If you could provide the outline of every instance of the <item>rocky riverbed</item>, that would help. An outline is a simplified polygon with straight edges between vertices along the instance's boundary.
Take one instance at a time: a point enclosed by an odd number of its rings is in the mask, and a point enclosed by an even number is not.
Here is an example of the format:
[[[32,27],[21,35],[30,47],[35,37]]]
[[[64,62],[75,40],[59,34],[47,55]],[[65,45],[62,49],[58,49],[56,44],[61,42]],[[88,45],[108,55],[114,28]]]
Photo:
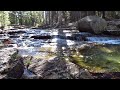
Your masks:
[[[73,40],[75,39],[75,35],[74,37],[71,37],[72,33],[68,32],[67,37],[62,30],[62,32],[58,32],[57,30],[50,31],[46,30],[47,31],[34,29],[30,30],[25,29],[27,30],[21,29],[23,30],[12,30],[2,35],[1,33],[1,44],[3,47],[1,46],[1,62],[4,62],[2,63],[1,64],[1,80],[2,78],[9,79],[68,79],[86,78],[80,75],[83,75],[79,73],[82,71],[85,71],[84,73],[86,73],[86,71],[83,69],[78,67],[78,66],[71,62],[65,59],[62,55],[63,51],[65,53],[67,53],[64,49],[64,51],[61,49],[68,48],[69,45],[73,45],[75,44]],[[88,78],[92,78],[90,74],[87,71],[88,76],[85,77]],[[31,57],[32,57],[32,59],[28,58]],[[65,40],[68,39],[67,41]]]
[[[0,75],[1,79],[5,78],[10,79],[87,79],[102,78],[103,75],[105,79],[106,78],[105,76],[109,74],[110,76],[112,72],[112,75],[108,78],[114,78],[112,77],[116,75],[114,74],[113,74],[117,69],[117,73],[119,73],[119,51],[116,50],[119,48],[120,42],[120,37],[118,36],[100,35],[96,35],[86,32],[78,32],[77,30],[73,29],[71,30],[63,28],[61,29],[51,29],[50,30],[46,29],[42,30],[43,29],[25,29],[11,30],[0,34]],[[99,55],[104,56],[103,58],[103,62],[99,62],[101,61],[99,57],[98,58]],[[112,49],[109,48],[110,44],[111,45]],[[92,53],[96,54],[97,55],[93,55]],[[97,50],[99,52],[94,52]],[[108,62],[110,62],[109,66]],[[103,67],[102,69],[99,67]]]

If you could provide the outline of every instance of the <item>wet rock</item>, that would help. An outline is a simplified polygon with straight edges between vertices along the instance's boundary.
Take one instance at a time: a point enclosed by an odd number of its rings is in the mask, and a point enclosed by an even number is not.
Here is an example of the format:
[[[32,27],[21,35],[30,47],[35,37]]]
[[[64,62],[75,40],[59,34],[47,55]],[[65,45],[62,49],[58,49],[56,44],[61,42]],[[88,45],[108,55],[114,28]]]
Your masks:
[[[18,33],[16,34],[26,33],[26,31],[22,30],[11,30],[6,32],[11,35],[14,34],[15,34]]]
[[[3,43],[4,44],[6,45],[7,44],[12,44],[14,42],[10,39],[5,39],[2,41]]]
[[[0,50],[0,75],[1,73],[0,77],[6,76],[6,75],[8,72],[10,67],[9,66],[9,61],[11,57],[9,56],[15,53],[16,51],[16,49],[10,49],[4,48]]]
[[[17,30],[15,28],[11,28],[10,30]]]
[[[13,38],[19,38],[21,36],[11,35],[8,37]]]
[[[17,79],[21,78],[24,72],[24,67],[23,58],[19,58],[19,59],[14,65],[13,62],[10,66],[10,69],[8,73],[7,72],[7,77],[13,79],[11,78],[16,78]]]
[[[40,76],[36,75],[27,69],[24,69],[24,72],[21,78],[24,79],[42,79],[42,76]]]
[[[32,76],[41,76],[42,79],[90,79],[92,78],[87,71],[83,72],[80,67],[71,62],[63,60],[59,58],[56,58],[52,59],[48,61],[44,60],[40,60],[33,63],[33,61],[31,64],[29,69],[35,73],[37,74]]]
[[[4,31],[2,30],[0,30],[0,34],[4,34]]]
[[[106,30],[107,24],[107,22],[103,19],[97,16],[89,16],[85,17],[78,21],[76,25],[77,29],[81,32],[87,32],[85,31],[97,34],[99,34]]]
[[[8,55],[5,55],[9,58],[3,57],[2,59],[4,60],[1,60],[1,64],[2,68],[0,70],[0,74],[5,75],[7,76],[4,78],[9,79],[15,79],[20,78],[23,73],[24,67],[24,65],[22,61],[22,58],[19,58],[19,60],[16,60],[15,57],[10,56],[11,55],[15,54],[13,55],[15,56],[16,51],[17,53],[16,49],[13,54],[12,52],[14,52],[12,50],[8,51],[10,50],[6,50],[3,52],[7,52],[6,54]],[[9,52],[11,54],[7,54]]]
[[[94,79],[92,75],[90,74],[88,70],[84,69],[81,69],[80,72],[79,78],[82,79]]]
[[[85,44],[83,44],[77,47],[78,52],[79,51],[84,51],[89,49],[94,45]]]
[[[79,75],[80,67],[79,67],[75,64],[71,62],[67,62],[66,66],[67,64],[67,69],[69,76],[70,74],[71,79],[79,79],[80,78]]]
[[[31,36],[31,38],[38,39],[51,39],[51,36],[44,36],[38,35],[36,36]]]

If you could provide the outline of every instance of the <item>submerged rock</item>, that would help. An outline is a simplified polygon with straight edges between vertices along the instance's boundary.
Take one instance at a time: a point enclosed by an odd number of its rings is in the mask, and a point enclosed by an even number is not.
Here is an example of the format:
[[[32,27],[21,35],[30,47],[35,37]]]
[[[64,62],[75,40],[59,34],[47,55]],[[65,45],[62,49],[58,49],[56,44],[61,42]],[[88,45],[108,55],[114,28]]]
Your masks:
[[[38,39],[51,39],[51,36],[45,36],[37,35],[35,36],[31,36],[31,38]]]
[[[27,32],[23,30],[22,30],[11,30],[6,32],[11,35],[18,33],[16,34],[25,33]]]

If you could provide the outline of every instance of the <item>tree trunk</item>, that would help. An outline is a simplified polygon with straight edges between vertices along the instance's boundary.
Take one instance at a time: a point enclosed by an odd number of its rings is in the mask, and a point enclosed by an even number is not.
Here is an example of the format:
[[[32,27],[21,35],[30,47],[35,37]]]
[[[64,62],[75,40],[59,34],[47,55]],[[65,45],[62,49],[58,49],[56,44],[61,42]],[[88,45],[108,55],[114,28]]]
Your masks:
[[[105,11],[102,11],[102,15],[103,13],[102,18],[105,18]]]
[[[62,11],[58,11],[58,23],[60,27],[62,24]]]

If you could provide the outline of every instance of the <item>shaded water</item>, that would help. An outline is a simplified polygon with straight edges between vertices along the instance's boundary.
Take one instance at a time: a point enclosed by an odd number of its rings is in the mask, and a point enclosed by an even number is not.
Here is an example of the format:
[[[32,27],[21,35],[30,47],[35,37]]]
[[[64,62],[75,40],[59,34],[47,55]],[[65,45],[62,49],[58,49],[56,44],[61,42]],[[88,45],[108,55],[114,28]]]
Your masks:
[[[61,32],[56,29],[50,30],[29,29],[28,29],[25,29],[26,33],[14,33],[13,35],[7,34],[9,35],[0,35],[0,41],[1,41],[5,38],[10,38],[13,42],[13,44],[7,46],[11,48],[16,48],[19,50],[19,54],[23,56],[23,57],[32,56],[38,59],[49,60],[49,59],[57,57],[58,55],[58,52],[60,52],[59,54],[61,54],[60,57],[62,57],[66,60],[69,60],[77,64],[81,67],[85,68],[92,72],[107,72],[105,71],[111,72],[120,71],[120,37],[102,37],[93,35],[89,33],[83,32],[79,33],[76,31],[77,32],[72,32],[68,30],[64,30]],[[45,39],[38,39],[30,38],[33,36],[51,36],[51,38]],[[81,40],[81,36],[83,36],[88,40],[86,41]]]
[[[78,55],[75,51],[72,55],[72,58],[76,64],[80,65],[80,66],[85,68],[92,72],[119,72],[120,70],[120,46],[118,45],[99,45],[97,46],[98,45],[94,46],[88,49],[82,50],[81,50]]]

